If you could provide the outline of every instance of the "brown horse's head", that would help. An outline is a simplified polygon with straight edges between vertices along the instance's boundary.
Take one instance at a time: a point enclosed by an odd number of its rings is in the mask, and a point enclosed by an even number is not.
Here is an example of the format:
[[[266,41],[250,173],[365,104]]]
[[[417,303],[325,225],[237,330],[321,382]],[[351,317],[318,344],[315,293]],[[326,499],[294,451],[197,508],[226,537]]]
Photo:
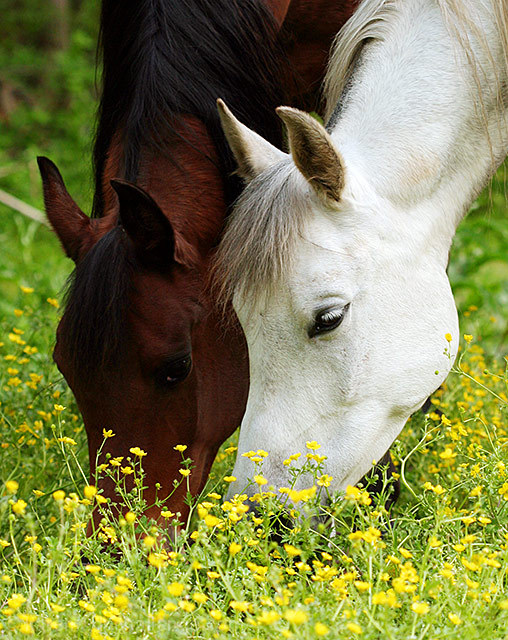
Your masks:
[[[158,518],[161,510],[153,505],[157,497],[163,499],[171,495],[166,507],[187,516],[188,508],[184,501],[188,488],[194,495],[202,489],[218,447],[240,423],[248,386],[247,356],[242,334],[234,327],[222,327],[206,288],[208,263],[226,211],[220,174],[209,156],[214,153],[204,130],[201,135],[195,127],[195,141],[200,151],[187,144],[175,148],[179,164],[147,159],[140,178],[146,189],[115,179],[105,187],[106,216],[98,219],[88,218],[72,200],[55,165],[43,157],[40,161],[47,215],[66,253],[76,264],[63,316],[58,328],[54,359],[74,393],[86,424],[91,466],[106,462],[106,454],[123,458],[122,466],[126,466],[130,448],[139,447],[148,454],[144,457],[147,515]],[[180,443],[188,446],[185,455],[193,459],[194,468],[188,480],[180,476],[181,454],[173,448]],[[114,483],[104,480],[100,486],[108,498],[116,499]],[[104,442],[104,430],[117,434]],[[114,170],[114,162],[110,162],[105,175]],[[175,491],[174,479],[183,481]],[[99,461],[97,451],[103,445]]]

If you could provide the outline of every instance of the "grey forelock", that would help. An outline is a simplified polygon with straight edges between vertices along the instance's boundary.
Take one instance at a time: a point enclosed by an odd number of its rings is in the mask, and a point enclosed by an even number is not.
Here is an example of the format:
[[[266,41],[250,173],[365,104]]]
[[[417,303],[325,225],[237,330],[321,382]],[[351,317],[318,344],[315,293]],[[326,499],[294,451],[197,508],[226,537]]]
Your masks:
[[[236,294],[254,301],[265,295],[278,280],[290,269],[295,253],[296,241],[300,234],[304,220],[310,208],[310,188],[289,158],[269,168],[253,180],[238,199],[230,216],[225,233],[217,254],[215,268],[215,283],[220,301],[225,304]]]

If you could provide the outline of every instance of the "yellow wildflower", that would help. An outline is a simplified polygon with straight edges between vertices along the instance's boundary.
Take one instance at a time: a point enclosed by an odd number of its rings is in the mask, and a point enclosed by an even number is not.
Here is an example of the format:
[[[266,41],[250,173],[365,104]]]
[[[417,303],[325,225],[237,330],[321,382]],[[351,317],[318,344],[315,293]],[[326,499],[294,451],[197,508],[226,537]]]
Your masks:
[[[19,515],[23,515],[27,506],[27,504],[24,500],[20,499],[13,504],[12,505],[12,510],[15,514]]]
[[[411,608],[416,614],[420,615],[424,615],[429,612],[430,607],[427,602],[416,601],[412,603]]]
[[[182,583],[174,582],[167,586],[167,589],[170,595],[176,597],[180,597],[184,591],[185,587]]]
[[[298,609],[288,609],[284,614],[284,618],[289,622],[295,625],[300,625],[306,623],[308,619],[308,615],[305,611]]]
[[[314,632],[315,630],[316,635],[322,637],[327,635],[329,631],[329,628],[324,624],[320,622],[317,622],[314,627]]]
[[[229,547],[229,554],[232,556],[236,555],[241,549],[242,547],[241,545],[235,542],[232,542]]]
[[[14,494],[18,491],[19,485],[15,480],[10,480],[6,482],[5,481],[5,486],[8,492],[12,494]]]
[[[92,499],[97,493],[97,488],[93,485],[86,485],[84,489],[84,494],[87,499]]]
[[[138,447],[131,447],[129,450],[132,454],[140,458],[141,458],[147,455],[147,454],[145,451]]]

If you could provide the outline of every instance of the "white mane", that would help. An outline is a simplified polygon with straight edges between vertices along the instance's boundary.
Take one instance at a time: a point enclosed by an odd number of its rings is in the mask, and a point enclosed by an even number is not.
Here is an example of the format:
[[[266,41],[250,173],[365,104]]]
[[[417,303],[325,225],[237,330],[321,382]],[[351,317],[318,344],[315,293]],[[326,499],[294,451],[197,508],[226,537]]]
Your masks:
[[[497,89],[502,100],[508,100],[508,89],[502,79],[508,74],[508,0],[501,0],[491,3],[486,3],[481,0],[436,0],[448,26],[450,32],[464,51],[474,71],[474,75],[478,83],[482,71],[481,66],[470,42],[471,35],[482,45],[497,77]],[[400,8],[399,0],[364,0],[336,36],[332,48],[323,88],[326,104],[325,121],[329,120],[341,99],[355,65],[364,45],[371,40],[383,41],[391,30],[393,13]],[[493,11],[504,62],[498,70],[496,56],[480,26],[482,13],[489,10]],[[481,101],[481,84],[478,84],[479,96]]]

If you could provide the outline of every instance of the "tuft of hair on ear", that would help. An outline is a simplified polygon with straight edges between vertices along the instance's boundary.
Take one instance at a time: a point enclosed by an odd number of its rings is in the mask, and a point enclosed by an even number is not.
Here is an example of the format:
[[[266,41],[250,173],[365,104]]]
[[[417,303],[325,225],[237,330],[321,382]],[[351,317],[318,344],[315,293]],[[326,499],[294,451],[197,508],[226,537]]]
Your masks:
[[[317,193],[328,200],[340,201],[345,182],[345,171],[343,159],[335,147],[330,136],[323,126],[314,118],[305,112],[289,107],[278,107],[277,113],[286,126],[290,151],[296,166]]]

